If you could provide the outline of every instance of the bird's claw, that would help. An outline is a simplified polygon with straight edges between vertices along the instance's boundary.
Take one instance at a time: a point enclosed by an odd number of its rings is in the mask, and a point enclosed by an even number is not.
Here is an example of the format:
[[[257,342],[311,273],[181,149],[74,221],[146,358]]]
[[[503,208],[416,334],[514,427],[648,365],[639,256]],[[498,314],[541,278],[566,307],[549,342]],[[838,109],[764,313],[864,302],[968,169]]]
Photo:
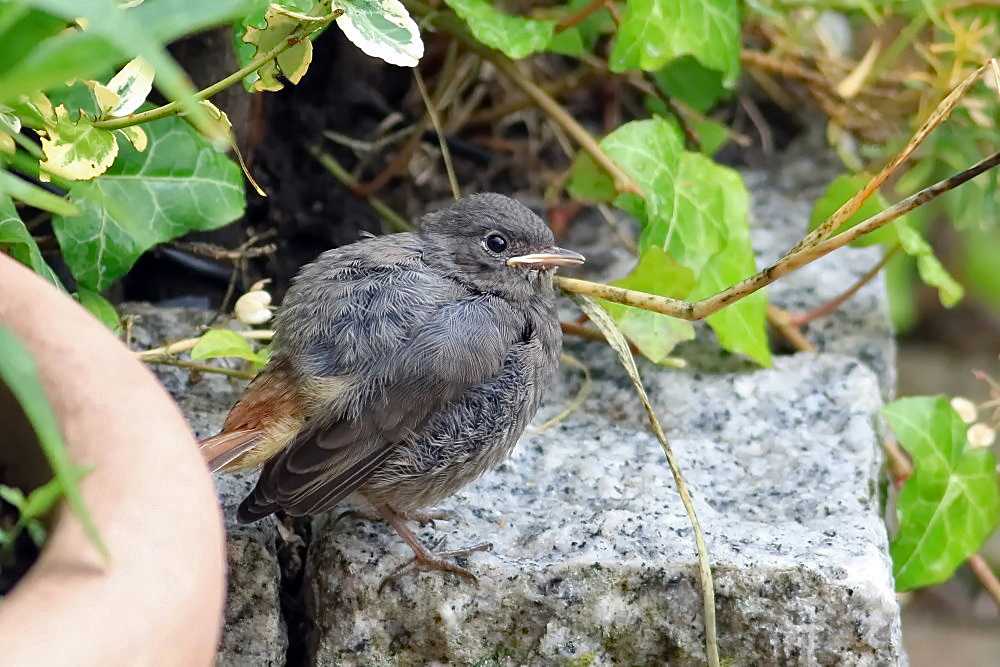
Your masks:
[[[489,542],[484,542],[460,549],[445,551],[434,551],[444,544],[445,538],[441,538],[430,550],[423,548],[416,550],[413,558],[407,563],[400,567],[382,581],[378,589],[379,595],[389,582],[398,579],[409,572],[422,568],[452,573],[468,579],[478,586],[478,579],[470,570],[458,564],[455,559],[468,557],[473,553],[481,551],[492,551],[493,545]]]

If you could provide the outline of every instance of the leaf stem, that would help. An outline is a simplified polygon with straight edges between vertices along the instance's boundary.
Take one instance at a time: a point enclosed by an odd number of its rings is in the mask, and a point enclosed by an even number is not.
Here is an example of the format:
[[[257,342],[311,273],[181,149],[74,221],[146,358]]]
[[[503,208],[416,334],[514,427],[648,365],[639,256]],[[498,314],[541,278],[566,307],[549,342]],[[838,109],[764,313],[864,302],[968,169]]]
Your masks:
[[[169,365],[196,371],[220,374],[241,379],[251,380],[256,376],[256,372],[231,369],[178,359],[161,358],[161,359],[148,360],[147,363],[156,364]]]
[[[207,99],[242,80],[246,76],[280,55],[316,31],[321,29],[342,14],[343,10],[339,9],[320,19],[322,23],[314,24],[307,34],[300,35],[302,25],[277,45],[235,72],[215,83],[195,93],[193,97],[196,101]],[[120,118],[112,118],[92,122],[93,127],[108,130],[114,130],[160,119],[177,113],[181,110],[179,104],[175,101],[154,109]]]
[[[457,200],[462,196],[457,180],[452,161],[451,156],[435,105],[428,94],[423,78],[418,68],[414,68],[414,78],[423,101],[429,118],[436,132],[453,197]]]
[[[138,359],[147,362],[151,362],[168,358],[181,352],[193,349],[200,339],[196,337],[181,340],[167,345],[147,350],[136,351],[135,354]],[[272,340],[274,333],[272,330],[249,330],[247,331],[236,331],[235,333],[249,340]]]
[[[607,0],[593,0],[588,4],[576,12],[565,17],[559,21],[555,28],[555,33],[558,34],[578,25],[590,16],[603,8],[607,4]]]

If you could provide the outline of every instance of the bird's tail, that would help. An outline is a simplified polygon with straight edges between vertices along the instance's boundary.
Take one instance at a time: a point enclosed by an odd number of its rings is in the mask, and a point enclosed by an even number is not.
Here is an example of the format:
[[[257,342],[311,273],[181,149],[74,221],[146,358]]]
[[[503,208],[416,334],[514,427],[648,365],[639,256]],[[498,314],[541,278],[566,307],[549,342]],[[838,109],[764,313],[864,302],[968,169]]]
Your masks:
[[[240,468],[239,459],[252,450],[262,439],[263,431],[259,429],[240,429],[242,430],[226,431],[200,441],[199,446],[202,454],[212,472],[217,472],[224,469],[234,470]]]

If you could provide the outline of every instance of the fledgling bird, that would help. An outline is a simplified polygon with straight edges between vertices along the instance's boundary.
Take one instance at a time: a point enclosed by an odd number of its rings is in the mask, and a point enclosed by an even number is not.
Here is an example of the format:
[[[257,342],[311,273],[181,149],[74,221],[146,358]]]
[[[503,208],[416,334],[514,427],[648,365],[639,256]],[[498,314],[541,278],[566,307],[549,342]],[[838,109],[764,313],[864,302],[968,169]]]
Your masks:
[[[404,522],[428,518],[420,510],[444,499],[507,457],[533,415],[554,374],[561,353],[561,333],[556,314],[552,274],[556,267],[583,263],[582,255],[556,247],[549,227],[525,206],[503,195],[486,193],[463,198],[448,208],[422,217],[418,232],[370,238],[326,252],[298,273],[277,316],[272,358],[228,415],[220,433],[200,444],[213,471],[263,467],[255,488],[238,508],[238,520],[247,524],[281,510],[292,516],[311,515],[330,509],[354,492],[361,494],[413,549],[417,563],[475,578],[451,559],[490,545],[435,554],[424,547]]]

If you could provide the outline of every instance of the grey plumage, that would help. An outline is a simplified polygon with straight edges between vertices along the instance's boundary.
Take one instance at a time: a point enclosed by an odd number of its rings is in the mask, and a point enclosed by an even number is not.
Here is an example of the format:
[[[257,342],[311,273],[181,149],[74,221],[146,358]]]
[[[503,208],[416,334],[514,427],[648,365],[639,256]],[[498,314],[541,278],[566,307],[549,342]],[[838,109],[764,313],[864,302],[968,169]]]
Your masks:
[[[252,522],[281,508],[291,515],[313,514],[330,508],[357,490],[376,506],[404,513],[439,502],[507,456],[535,412],[557,366],[562,344],[552,283],[553,266],[581,262],[583,257],[553,247],[552,233],[538,217],[522,205],[500,194],[480,194],[462,199],[449,208],[423,217],[419,232],[367,239],[327,252],[298,273],[278,315],[272,360],[255,385],[270,381],[297,391],[283,417],[291,421],[287,442],[263,466],[257,486],[239,507],[239,521]],[[264,441],[257,434],[246,441],[249,449]]]

